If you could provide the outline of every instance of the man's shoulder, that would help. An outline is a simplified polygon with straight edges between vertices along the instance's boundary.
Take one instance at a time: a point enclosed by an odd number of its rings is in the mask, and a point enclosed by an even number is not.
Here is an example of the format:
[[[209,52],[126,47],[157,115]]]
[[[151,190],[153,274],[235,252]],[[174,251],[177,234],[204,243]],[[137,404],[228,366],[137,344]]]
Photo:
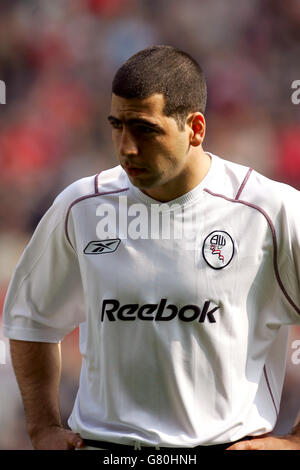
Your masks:
[[[277,214],[281,209],[293,210],[296,206],[300,204],[300,192],[293,187],[285,183],[278,181],[272,179],[259,173],[259,172],[253,169],[246,185],[241,195],[241,199],[257,205],[270,211],[271,213],[275,211]]]
[[[271,216],[277,214],[281,211],[286,211],[293,213],[300,203],[300,191],[289,185],[280,181],[276,181],[260,173],[256,169],[239,164],[224,160],[218,157],[219,165],[223,165],[224,186],[223,184],[224,195],[235,200],[246,203],[264,211]]]
[[[109,192],[117,191],[126,187],[126,175],[121,166],[118,166],[102,171],[94,175],[81,178],[73,182],[62,191],[58,195],[55,199],[54,204],[58,204],[67,207],[82,199],[83,199]]]

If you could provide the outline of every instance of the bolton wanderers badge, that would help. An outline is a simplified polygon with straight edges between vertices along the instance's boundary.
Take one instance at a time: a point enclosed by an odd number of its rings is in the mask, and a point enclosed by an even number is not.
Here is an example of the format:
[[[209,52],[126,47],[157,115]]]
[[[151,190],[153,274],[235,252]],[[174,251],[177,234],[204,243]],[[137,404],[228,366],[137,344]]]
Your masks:
[[[231,261],[233,257],[234,253],[234,243],[232,238],[227,232],[223,231],[213,231],[206,237],[204,241],[202,250],[203,256],[207,264],[214,269],[221,269],[226,267]]]

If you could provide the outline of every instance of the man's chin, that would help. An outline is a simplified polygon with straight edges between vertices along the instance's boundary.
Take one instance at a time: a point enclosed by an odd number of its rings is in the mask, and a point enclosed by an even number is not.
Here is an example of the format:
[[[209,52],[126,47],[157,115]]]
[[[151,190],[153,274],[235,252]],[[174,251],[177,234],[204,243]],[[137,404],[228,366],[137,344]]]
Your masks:
[[[143,175],[136,176],[128,175],[128,177],[131,183],[136,187],[142,190],[145,189],[150,189],[156,186],[155,182],[151,179],[146,177],[146,175],[142,174]]]

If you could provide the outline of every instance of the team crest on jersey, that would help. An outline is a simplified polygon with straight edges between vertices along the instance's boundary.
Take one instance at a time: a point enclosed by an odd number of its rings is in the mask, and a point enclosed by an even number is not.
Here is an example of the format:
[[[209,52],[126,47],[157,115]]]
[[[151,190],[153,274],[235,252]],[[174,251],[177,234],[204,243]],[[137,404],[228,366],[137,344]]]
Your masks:
[[[234,243],[231,237],[227,232],[223,231],[213,231],[206,237],[204,241],[202,250],[203,256],[207,264],[214,269],[221,269],[227,266],[231,261],[233,257],[234,253]]]
[[[93,241],[89,242],[84,251],[85,254],[98,254],[111,253],[116,251],[119,245],[121,240],[119,239],[111,239],[107,240],[103,240]]]

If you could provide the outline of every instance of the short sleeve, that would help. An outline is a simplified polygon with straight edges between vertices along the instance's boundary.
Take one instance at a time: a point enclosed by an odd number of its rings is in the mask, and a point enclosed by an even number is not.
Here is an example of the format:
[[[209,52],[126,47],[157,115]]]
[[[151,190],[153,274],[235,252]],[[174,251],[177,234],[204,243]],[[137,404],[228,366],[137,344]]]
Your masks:
[[[67,239],[65,231],[65,223],[67,207],[62,198],[57,199],[41,220],[23,254],[10,281],[4,305],[3,318],[3,335],[11,339],[47,342],[60,342],[63,337],[74,329],[77,325],[85,320],[83,291],[77,254]]]
[[[300,224],[299,220],[300,192],[292,188],[282,185],[282,193],[283,205],[275,221],[275,226],[277,238],[278,262],[278,268],[277,275],[281,289],[287,302],[290,324],[300,324]]]

